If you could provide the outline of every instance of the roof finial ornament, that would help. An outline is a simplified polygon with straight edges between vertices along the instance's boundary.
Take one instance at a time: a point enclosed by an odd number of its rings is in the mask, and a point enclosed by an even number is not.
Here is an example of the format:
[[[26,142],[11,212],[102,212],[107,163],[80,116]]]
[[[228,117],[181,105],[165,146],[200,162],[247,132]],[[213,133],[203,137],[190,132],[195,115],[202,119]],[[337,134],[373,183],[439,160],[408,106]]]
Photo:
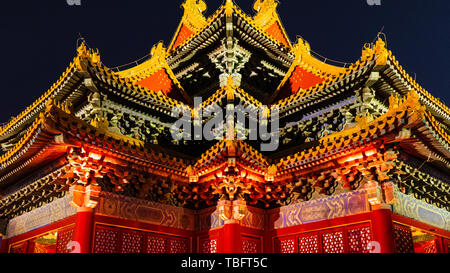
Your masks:
[[[389,110],[391,110],[395,109],[399,107],[399,99],[397,95],[396,94],[392,94],[389,98]]]
[[[368,112],[363,112],[355,117],[356,125],[357,127],[362,129],[363,128],[367,128],[370,122],[372,122],[374,119],[372,115]]]
[[[203,28],[206,24],[206,19],[203,13],[207,8],[206,3],[202,0],[187,0],[181,5],[184,9],[183,23],[192,31],[195,32]]]
[[[84,37],[82,37],[81,33],[78,33],[79,37],[78,37],[76,42],[77,52],[79,55],[84,52],[87,52],[87,45],[86,41]]]
[[[84,42],[82,43],[77,48],[77,55],[81,57],[87,57],[89,55],[88,50]]]
[[[166,60],[166,50],[162,42],[159,42],[159,43],[153,46],[150,53],[151,53],[151,58],[155,60],[155,62],[161,65],[164,65]]]
[[[231,16],[232,16],[234,4],[233,5],[233,0],[226,0],[225,6],[225,10],[226,16],[230,17]]]
[[[258,12],[257,13],[254,17],[254,21],[256,25],[265,30],[269,27],[277,20],[278,16],[276,12],[276,8],[279,3],[277,0],[256,0],[253,6],[254,10]]]

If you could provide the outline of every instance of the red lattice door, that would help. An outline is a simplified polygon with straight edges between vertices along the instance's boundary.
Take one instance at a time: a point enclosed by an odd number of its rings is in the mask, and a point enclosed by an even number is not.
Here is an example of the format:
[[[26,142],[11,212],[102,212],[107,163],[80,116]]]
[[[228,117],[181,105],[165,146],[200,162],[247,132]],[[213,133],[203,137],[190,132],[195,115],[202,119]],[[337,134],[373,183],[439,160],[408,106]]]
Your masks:
[[[298,252],[301,253],[320,253],[320,249],[319,234],[317,233],[307,233],[299,236],[298,241]]]
[[[293,235],[292,237],[282,238],[276,239],[275,242],[275,248],[278,253],[295,253],[297,252],[296,245],[296,239]]]
[[[398,253],[414,253],[414,246],[413,242],[412,233],[410,227],[401,225],[399,224],[393,224],[393,232],[396,251]]]
[[[72,226],[73,227],[66,228],[58,231],[57,237],[56,248],[56,253],[69,253],[70,251],[68,248],[68,243],[72,241],[74,232],[74,227]]]
[[[96,226],[93,252],[96,253],[189,253],[189,239],[180,237],[158,234],[149,232],[137,231],[129,229],[125,229],[98,225],[100,226]]]
[[[217,238],[203,238],[199,240],[200,253],[217,253],[218,251],[218,242]]]
[[[348,251],[350,253],[369,253],[369,244],[372,240],[372,236],[371,229],[369,225],[365,225],[367,226],[357,226],[351,227],[347,229]]]
[[[261,239],[257,238],[248,237],[244,236],[242,239],[242,249],[243,253],[260,253],[261,251]]]
[[[322,234],[322,248],[324,253],[345,253],[345,241],[344,234],[345,234],[343,230],[338,230],[334,231],[328,232]]]
[[[24,242],[22,243],[11,246],[9,252],[12,253],[27,253],[28,242]]]

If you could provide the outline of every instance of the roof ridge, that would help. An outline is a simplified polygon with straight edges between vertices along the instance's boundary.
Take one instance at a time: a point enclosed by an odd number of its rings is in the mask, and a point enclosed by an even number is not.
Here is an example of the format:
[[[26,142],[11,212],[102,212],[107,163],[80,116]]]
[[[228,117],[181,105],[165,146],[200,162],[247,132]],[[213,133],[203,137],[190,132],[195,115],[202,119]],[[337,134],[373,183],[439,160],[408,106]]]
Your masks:
[[[288,97],[282,99],[274,104],[277,105],[282,105],[288,102],[304,96],[306,94],[311,94],[318,90],[347,76],[360,70],[361,68],[366,66],[374,61],[380,63],[377,65],[382,65],[382,57],[386,54],[387,50],[384,46],[384,42],[379,39],[374,46],[367,44],[363,50],[360,59],[353,63],[347,68],[342,68],[324,63],[311,55],[310,45],[303,39],[299,38],[296,44],[294,45],[292,50],[295,55],[295,59],[279,86],[272,96],[272,100],[275,100],[281,89],[288,81],[297,67],[307,68],[306,71],[312,73],[317,76],[317,71],[321,71],[319,77],[323,76],[322,81],[306,89],[301,89]],[[321,64],[322,68],[314,67]],[[315,74],[313,69],[317,70]]]
[[[68,77],[72,70],[74,70],[74,72],[79,71],[82,65],[81,63],[83,58],[93,58],[97,59],[99,53],[93,53],[85,47],[87,46],[83,43],[77,48],[77,54],[69,65],[57,81],[43,94],[29,106],[19,114],[6,124],[0,128],[0,135],[2,135],[12,128],[15,125],[28,115],[40,105],[50,99],[52,94],[62,85],[67,77]]]
[[[177,49],[187,44],[202,32],[223,12],[227,12],[234,11],[248,23],[272,42],[278,45],[291,49],[292,45],[290,40],[283,26],[276,10],[279,1],[271,0],[266,0],[262,2],[259,0],[255,0],[254,9],[259,12],[253,17],[249,16],[238,6],[231,0],[227,0],[217,9],[215,13],[207,18],[203,17],[203,13],[206,9],[204,1],[202,0],[198,2],[195,0],[187,0],[181,5],[184,9],[184,13],[173,38],[168,48],[168,52],[171,53]],[[282,33],[286,39],[287,45],[275,38],[267,32],[267,29],[273,25],[273,24],[266,26],[267,21],[278,23]],[[191,33],[182,42],[175,44],[183,26],[187,27]],[[200,11],[201,17],[199,14]]]
[[[416,90],[422,95],[433,103],[441,108],[446,114],[450,116],[450,109],[446,104],[435,97],[429,92],[425,89],[414,79],[413,79],[399,63],[399,62],[393,54],[391,50],[389,50],[388,53],[388,58],[394,65],[399,71],[400,73],[412,87]]]
[[[305,151],[302,151],[278,160],[277,166],[280,166],[287,162],[295,162],[300,161],[306,158],[310,158],[316,156],[319,152],[323,155],[332,150],[333,149],[337,149],[352,142],[359,140],[361,138],[366,138],[380,130],[384,130],[385,126],[393,124],[397,117],[407,119],[406,124],[408,127],[412,127],[414,123],[418,123],[424,119],[426,110],[424,105],[419,102],[419,96],[416,91],[411,91],[406,98],[402,99],[395,96],[390,96],[390,106],[388,112],[375,119],[371,115],[360,116],[357,118],[357,122],[354,127],[330,135],[322,138],[319,141],[320,144]],[[363,131],[365,132],[363,137],[359,134]]]

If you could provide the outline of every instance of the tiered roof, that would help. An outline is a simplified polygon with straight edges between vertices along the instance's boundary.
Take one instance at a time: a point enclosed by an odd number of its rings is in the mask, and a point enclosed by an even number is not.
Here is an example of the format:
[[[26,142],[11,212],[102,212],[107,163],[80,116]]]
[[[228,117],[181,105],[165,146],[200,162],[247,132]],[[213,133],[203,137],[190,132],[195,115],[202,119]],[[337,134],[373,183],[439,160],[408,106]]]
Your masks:
[[[64,192],[77,176],[76,170],[84,159],[95,168],[95,162],[104,167],[105,171],[95,170],[92,179],[103,177],[107,172],[115,190],[122,190],[142,172],[167,177],[181,185],[184,203],[203,199],[197,194],[183,195],[193,187],[189,181],[205,185],[202,191],[203,196],[216,194],[222,186],[216,185],[213,193],[209,183],[219,183],[218,172],[227,172],[232,167],[238,170],[248,185],[241,185],[250,196],[252,205],[261,202],[271,206],[276,198],[264,190],[278,188],[278,197],[292,193],[297,186],[290,184],[294,180],[322,181],[316,184],[326,194],[330,194],[329,183],[336,174],[332,169],[338,169],[339,175],[359,172],[369,175],[364,169],[375,167],[378,176],[384,178],[393,168],[390,164],[397,159],[396,155],[380,151],[386,146],[394,146],[397,153],[403,149],[448,172],[450,163],[449,108],[421,87],[403,69],[381,39],[363,50],[362,57],[349,67],[339,67],[327,64],[312,56],[309,44],[301,39],[295,45],[291,44],[276,11],[277,2],[273,0],[256,1],[254,7],[257,12],[253,17],[246,15],[232,1],[228,0],[209,19],[203,16],[206,6],[202,0],[186,0],[183,5],[185,12],[173,40],[166,50],[161,42],[152,49],[150,58],[141,64],[123,71],[116,72],[102,64],[99,53],[81,45],[74,60],[56,83],[34,103],[0,129],[0,141],[6,152],[0,158],[0,188],[7,197],[0,202],[0,210],[13,214],[20,213],[17,204],[51,181],[61,186],[56,190]],[[245,88],[231,83],[209,91],[210,96],[204,97],[203,108],[216,103],[224,107],[231,97],[235,98],[232,103],[256,107],[263,105],[280,108],[280,119],[298,117],[321,104],[342,100],[357,89],[369,86],[380,95],[390,99],[390,105],[386,105],[387,112],[377,117],[359,116],[353,127],[324,137],[281,158],[259,152],[245,141],[223,140],[202,150],[202,156],[193,157],[176,150],[176,146],[164,147],[111,131],[108,120],[98,116],[89,120],[78,117],[76,111],[85,106],[91,93],[102,92],[123,102],[124,106],[147,115],[159,116],[171,121],[171,110],[178,105],[193,113],[192,96],[184,86],[181,74],[196,70],[196,65],[188,58],[227,36],[226,23],[232,22],[237,39],[267,53],[262,63],[279,74],[277,88],[263,91],[269,94],[270,101],[249,94]],[[56,174],[39,186],[25,183],[26,176],[35,173],[39,168],[49,164],[53,167],[41,175]],[[441,186],[439,196],[448,196],[450,191]],[[43,200],[30,199],[25,207],[37,204]],[[55,198],[56,194],[49,194],[47,198]],[[57,189],[46,185],[48,191]],[[151,179],[141,177],[139,181]],[[208,196],[208,204],[213,200]],[[445,198],[436,203],[442,204]]]
[[[280,50],[275,46],[282,46],[287,49],[291,49],[291,44],[287,35],[278,16],[276,9],[278,2],[274,0],[255,1],[254,8],[257,12],[255,16],[251,17],[244,13],[239,7],[234,4],[232,0],[226,0],[224,4],[220,6],[216,12],[208,18],[204,17],[203,13],[206,9],[206,3],[202,0],[188,0],[182,5],[185,11],[176,33],[169,47],[170,52],[184,49],[194,42],[196,46],[196,39],[205,39],[205,36],[209,36],[210,28],[216,24],[221,27],[224,27],[218,19],[223,17],[228,14],[236,14],[238,18],[238,25],[247,31],[246,36],[250,41],[254,37],[260,41],[264,46],[270,46],[275,50]],[[262,37],[255,37],[255,31],[264,36]]]

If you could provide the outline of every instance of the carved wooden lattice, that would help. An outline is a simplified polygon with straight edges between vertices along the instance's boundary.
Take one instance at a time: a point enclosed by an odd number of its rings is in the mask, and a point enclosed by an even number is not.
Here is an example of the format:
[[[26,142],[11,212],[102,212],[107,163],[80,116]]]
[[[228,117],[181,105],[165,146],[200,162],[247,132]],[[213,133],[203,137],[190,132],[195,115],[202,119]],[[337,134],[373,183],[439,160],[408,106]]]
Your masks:
[[[307,234],[301,236],[298,241],[299,241],[299,253],[319,253],[320,249],[318,234]]]
[[[121,253],[141,253],[142,251],[142,247],[144,236],[142,233],[132,232],[123,232],[122,235],[122,249]]]
[[[201,253],[217,253],[217,240],[215,239],[211,239],[213,240],[205,239],[201,244],[201,250],[200,248]]]
[[[183,239],[170,239],[169,242],[169,253],[187,253],[188,251],[188,244],[187,240]]]
[[[242,247],[243,253],[258,253],[258,241],[257,241],[253,239],[243,239],[242,242]]]
[[[414,253],[414,248],[411,229],[409,227],[400,225],[398,224],[394,224],[393,227],[393,232],[396,251],[398,253]]]
[[[95,234],[94,249],[94,253],[117,253],[118,251],[118,243],[119,235],[120,235],[118,230],[112,228],[102,227],[97,227]]]
[[[71,242],[73,238],[74,229],[75,228],[72,227],[68,228],[58,231],[57,238],[56,253],[69,253],[70,251],[67,247],[69,243],[70,242]]]
[[[166,251],[166,241],[164,238],[154,235],[149,235],[147,241],[147,253],[165,253]]]
[[[277,239],[275,241],[275,251],[282,253],[292,253],[296,252],[301,253],[369,253],[368,245],[373,239],[370,224],[361,223],[363,224],[350,225],[345,227],[333,228],[317,231],[304,233],[296,235],[294,240],[292,237],[283,240]],[[297,242],[297,248],[295,248],[293,242]]]
[[[283,253],[295,253],[295,241],[292,239],[288,239],[286,240],[282,240],[279,242],[280,246],[280,252]]]
[[[368,244],[372,241],[372,237],[370,227],[360,227],[358,228],[354,228],[348,229],[347,234],[349,248],[349,252],[352,253],[368,253],[369,251]]]
[[[104,226],[97,226],[95,234],[94,245],[94,253],[140,253],[144,252],[149,253],[187,253],[189,250],[189,239],[151,233],[152,232],[137,231],[129,229],[116,228]]]
[[[26,248],[27,244],[26,243],[22,243],[18,245],[13,245],[10,249],[10,253],[26,253]]]
[[[436,241],[434,240],[433,240],[429,242],[424,248],[425,253],[438,253]]]
[[[322,235],[323,252],[326,253],[344,253],[344,236],[342,231],[337,231],[339,232],[326,233]]]
[[[41,245],[36,244],[34,247],[34,253],[37,254],[46,254],[47,252],[47,250],[43,247],[39,246]]]

